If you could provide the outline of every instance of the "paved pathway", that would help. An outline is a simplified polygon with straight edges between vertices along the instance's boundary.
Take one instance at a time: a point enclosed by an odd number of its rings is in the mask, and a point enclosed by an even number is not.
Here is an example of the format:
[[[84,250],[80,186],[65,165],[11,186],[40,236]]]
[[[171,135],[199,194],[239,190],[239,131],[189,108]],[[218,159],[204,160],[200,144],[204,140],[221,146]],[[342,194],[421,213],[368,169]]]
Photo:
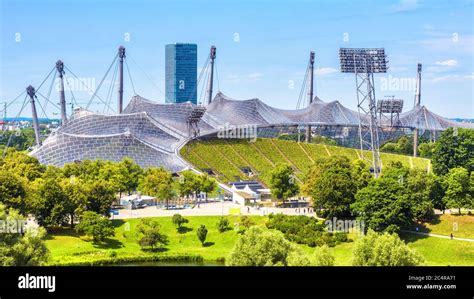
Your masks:
[[[420,232],[405,230],[401,230],[404,232],[415,234],[428,236],[440,238],[451,239],[451,238],[452,237],[443,235],[428,233]],[[453,237],[454,240],[466,241],[470,242],[474,242],[474,239],[465,238]]]

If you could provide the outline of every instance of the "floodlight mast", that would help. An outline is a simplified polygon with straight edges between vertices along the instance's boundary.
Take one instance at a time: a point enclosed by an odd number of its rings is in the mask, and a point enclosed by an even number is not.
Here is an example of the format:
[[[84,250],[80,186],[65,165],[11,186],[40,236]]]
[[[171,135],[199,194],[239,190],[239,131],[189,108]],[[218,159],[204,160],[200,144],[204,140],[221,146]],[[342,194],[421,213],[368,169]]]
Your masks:
[[[310,81],[308,91],[309,105],[311,105],[313,101],[314,93],[314,66],[315,52],[311,50],[310,54],[309,65],[309,76]],[[311,140],[312,130],[311,125],[308,125],[306,129],[306,142],[310,144]]]
[[[361,155],[364,159],[364,149],[372,152],[372,164],[374,176],[379,177],[381,170],[381,164],[379,147],[380,147],[378,132],[379,128],[377,116],[377,109],[373,73],[386,73],[386,60],[385,53],[383,48],[377,49],[360,48],[362,49],[340,48],[341,73],[355,73],[359,118],[359,134]]]
[[[421,78],[422,64],[418,62],[417,73],[417,82],[416,87],[415,100],[414,107],[416,108],[420,106],[421,102]],[[418,128],[415,128],[413,133],[413,156],[417,158],[417,151],[419,135],[419,131]]]
[[[32,120],[35,136],[36,146],[41,146],[42,144],[40,136],[40,132],[38,119],[36,107],[35,103],[36,93],[35,89],[33,86],[29,85],[26,89],[27,94],[30,98],[30,100],[32,111]]]

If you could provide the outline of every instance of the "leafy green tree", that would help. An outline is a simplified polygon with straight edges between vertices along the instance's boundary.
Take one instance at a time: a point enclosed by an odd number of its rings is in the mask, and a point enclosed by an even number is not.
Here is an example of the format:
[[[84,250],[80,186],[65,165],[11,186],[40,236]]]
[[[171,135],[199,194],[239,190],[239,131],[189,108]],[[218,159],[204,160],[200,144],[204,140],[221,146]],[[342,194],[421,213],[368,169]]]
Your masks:
[[[58,180],[47,178],[45,179],[39,178],[34,181],[29,189],[29,196],[32,207],[32,211],[38,223],[42,226],[49,227],[56,226],[60,226],[68,222],[68,217],[65,205],[69,201],[63,190]]]
[[[449,128],[443,132],[435,144],[432,157],[432,164],[434,173],[438,175],[443,175],[448,173],[450,169],[458,167],[464,167],[469,173],[474,171],[474,130],[461,128]]]
[[[102,242],[107,238],[115,235],[115,231],[111,221],[105,217],[99,214],[92,211],[86,211],[81,215],[79,224],[75,227],[77,232],[86,234],[87,236],[92,237],[94,242]]]
[[[65,178],[61,180],[61,187],[67,199],[64,203],[65,211],[69,218],[71,228],[73,228],[75,221],[77,221],[79,216],[86,210],[88,195],[87,193],[88,191],[84,181],[78,178],[72,177],[70,178]]]
[[[21,226],[21,231],[6,233],[0,233],[0,266],[35,266],[44,264],[48,260],[49,252],[44,243],[44,239],[46,235],[45,229],[41,227],[25,226],[20,225],[19,230]],[[6,223],[24,223],[25,218],[13,209],[9,209],[4,205],[0,204],[0,220]]]
[[[46,168],[45,166],[40,164],[38,160],[34,157],[30,156],[25,152],[19,152],[13,149],[8,149],[6,153],[5,158],[0,159],[0,171],[14,174],[20,177],[28,179],[30,182],[42,176]]]
[[[435,146],[435,143],[433,142],[425,142],[427,143],[423,143],[419,144],[418,148],[419,156],[422,157],[426,158],[430,158],[432,157]]]
[[[188,197],[192,195],[195,199],[199,192],[201,192],[202,188],[202,182],[199,176],[193,172],[188,170],[189,171],[183,171],[180,176],[179,181],[178,187],[180,195],[183,196]]]
[[[34,146],[35,142],[35,137],[33,128],[26,128],[16,131],[0,131],[0,145],[6,146],[7,145],[12,148],[14,148],[19,151],[25,151],[30,147]]]
[[[380,234],[370,230],[367,235],[357,240],[354,246],[353,255],[353,266],[416,266],[424,263],[423,257],[413,250],[408,247],[396,234],[390,234],[388,233]]]
[[[224,217],[221,217],[217,223],[217,225],[216,225],[219,232],[222,233],[230,229],[230,224],[228,219]]]
[[[352,177],[358,172],[353,172],[351,168],[351,163],[347,157],[338,156],[334,156],[325,159],[321,159],[315,162],[315,163],[308,173],[303,186],[303,191],[306,195],[311,196],[313,202],[313,206],[318,209],[320,214],[324,217],[330,218],[335,217],[341,218],[350,216],[351,211],[350,206],[354,201],[354,196],[357,190],[357,184],[363,184],[359,174],[356,179]]]
[[[273,230],[265,230],[257,226],[253,226],[242,235],[239,237],[226,261],[226,265],[231,266],[284,266],[288,265],[288,256],[293,248],[292,244],[287,240],[281,232]]]
[[[472,196],[472,188],[470,185],[471,180],[470,176],[468,172],[465,168],[459,167],[455,167],[457,168],[450,169],[445,179],[446,189],[445,200],[450,208],[459,208],[459,214],[461,214],[461,208],[470,208],[474,207],[474,199]]]
[[[178,232],[181,232],[183,229],[183,224],[187,223],[190,221],[182,216],[183,215],[178,214],[174,214],[172,218],[172,222],[176,227]]]
[[[202,245],[203,246],[204,246],[208,231],[205,225],[202,224],[198,227],[197,232],[197,236]]]
[[[102,181],[97,180],[95,181],[85,181],[85,186],[87,198],[86,201],[86,210],[95,212],[104,216],[108,216],[112,204],[115,200],[115,194],[111,188],[110,185]]]
[[[367,186],[372,179],[373,179],[373,175],[371,174],[370,169],[367,163],[362,160],[358,159],[357,160],[353,160],[351,163],[351,178],[353,181],[357,190],[359,190]]]
[[[159,201],[166,201],[166,205],[167,209],[169,200],[175,197],[175,193],[173,181],[172,174],[163,168],[161,167],[159,168],[150,168],[146,170],[141,180],[140,179],[139,190],[145,194],[156,197]]]
[[[383,176],[373,181],[366,187],[358,191],[356,195],[356,200],[351,206],[352,210],[356,213],[359,220],[364,221],[367,227],[376,231],[383,231],[391,227],[392,231],[394,227],[403,228],[407,227],[412,223],[413,217],[410,200],[406,193],[406,188],[403,181],[394,178],[390,176]]]
[[[144,247],[150,247],[152,251],[157,247],[161,247],[167,245],[169,241],[167,236],[161,233],[161,228],[160,224],[156,221],[145,218],[143,218],[137,226],[138,237],[137,241],[139,245],[143,248]]]
[[[200,177],[201,179],[201,192],[204,192],[206,195],[213,192],[217,190],[217,182],[215,179],[211,178],[206,174]]]
[[[245,215],[240,217],[240,225],[245,229],[249,229],[250,227],[255,225],[255,222],[252,221],[251,218]]]
[[[272,196],[280,200],[284,201],[289,198],[298,194],[299,188],[295,181],[294,170],[290,165],[286,164],[277,164],[270,174],[270,187]]]
[[[26,215],[28,211],[28,205],[26,200],[25,179],[20,178],[15,174],[4,171],[0,171],[0,204],[4,204],[9,208],[13,208],[19,211],[22,215]]]

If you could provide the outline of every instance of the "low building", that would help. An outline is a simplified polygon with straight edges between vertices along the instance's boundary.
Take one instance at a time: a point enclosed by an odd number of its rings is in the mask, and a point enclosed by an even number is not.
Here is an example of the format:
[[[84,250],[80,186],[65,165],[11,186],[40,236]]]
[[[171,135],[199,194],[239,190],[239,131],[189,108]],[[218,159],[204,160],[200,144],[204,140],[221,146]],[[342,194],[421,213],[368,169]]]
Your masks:
[[[270,190],[265,188],[262,184],[257,181],[237,181],[235,182],[230,182],[231,188],[233,192],[232,201],[235,203],[242,205],[247,205],[256,204],[263,199],[269,198]]]

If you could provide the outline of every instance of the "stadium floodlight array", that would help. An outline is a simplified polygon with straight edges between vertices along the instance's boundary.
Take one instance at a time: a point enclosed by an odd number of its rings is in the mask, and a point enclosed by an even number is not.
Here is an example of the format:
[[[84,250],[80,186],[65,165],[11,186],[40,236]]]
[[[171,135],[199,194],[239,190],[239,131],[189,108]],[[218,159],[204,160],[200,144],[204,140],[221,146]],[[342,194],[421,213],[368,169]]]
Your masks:
[[[383,48],[340,48],[339,52],[341,73],[355,73],[358,106],[359,114],[359,130],[361,154],[364,158],[364,150],[372,151],[372,163],[374,176],[378,177],[380,173],[381,169],[378,132],[380,128],[378,124],[373,73],[386,73],[387,69],[387,62],[385,52]]]
[[[187,123],[189,136],[193,136],[194,137],[198,136],[200,132],[199,127],[198,125],[206,111],[206,107],[204,106],[195,106],[189,113],[189,114],[186,121]]]
[[[377,111],[380,113],[401,113],[403,108],[403,104],[405,102],[401,99],[391,99],[389,100],[387,99],[377,100]]]
[[[340,48],[339,52],[341,71],[343,73],[387,73],[387,62],[385,52],[383,48]]]

